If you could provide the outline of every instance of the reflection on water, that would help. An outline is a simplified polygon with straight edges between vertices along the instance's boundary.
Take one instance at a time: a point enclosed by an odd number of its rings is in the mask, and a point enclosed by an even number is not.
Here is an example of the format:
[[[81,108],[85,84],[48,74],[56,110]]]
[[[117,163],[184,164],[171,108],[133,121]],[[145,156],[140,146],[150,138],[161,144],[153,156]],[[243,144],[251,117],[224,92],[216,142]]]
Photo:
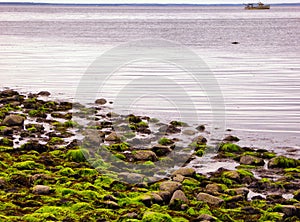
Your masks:
[[[136,39],[151,38],[160,38],[178,42],[185,45],[200,56],[209,67],[217,79],[225,99],[227,127],[234,131],[230,132],[241,137],[240,145],[258,146],[294,155],[297,150],[290,148],[299,148],[300,100],[299,32],[300,22],[299,16],[300,7],[274,7],[267,12],[245,11],[238,7],[80,7],[28,6],[24,7],[0,6],[0,75],[1,87],[12,87],[25,91],[50,90],[54,97],[73,98],[80,79],[90,64],[105,51],[121,43]],[[118,70],[108,82],[103,95],[113,101],[126,83],[125,79],[133,76],[154,75],[162,75],[174,80],[184,88],[197,109],[199,119],[195,120],[191,118],[190,122],[196,125],[203,123],[209,124],[212,120],[210,105],[204,92],[184,76],[183,70],[163,63],[144,63],[134,62]],[[180,118],[171,102],[142,97],[128,109],[140,113],[158,117],[167,121]],[[177,96],[179,101],[185,98]],[[235,41],[240,44],[230,44]]]

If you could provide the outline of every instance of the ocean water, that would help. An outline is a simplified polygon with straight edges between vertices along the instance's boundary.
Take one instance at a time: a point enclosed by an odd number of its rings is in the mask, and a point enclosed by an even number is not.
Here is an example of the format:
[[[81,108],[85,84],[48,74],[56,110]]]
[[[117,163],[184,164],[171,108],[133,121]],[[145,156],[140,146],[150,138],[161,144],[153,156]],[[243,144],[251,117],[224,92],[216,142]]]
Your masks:
[[[206,124],[209,132],[208,137],[221,137],[227,134],[237,135],[241,140],[240,145],[264,148],[288,155],[300,157],[300,39],[300,6],[286,7],[272,6],[271,10],[255,11],[247,11],[240,7],[144,6],[93,6],[89,7],[61,6],[26,6],[0,5],[0,88],[8,87],[17,89],[23,92],[37,92],[41,90],[49,90],[55,99],[77,99],[82,96],[92,101],[98,96],[104,97],[116,103],[111,107],[119,112],[132,112],[153,117],[157,117],[163,121],[168,121],[176,119],[185,120],[191,125]],[[127,51],[128,59],[132,56],[141,60],[133,60],[115,69],[113,73],[102,73],[101,67],[108,67],[101,59],[111,51],[132,41],[146,41],[157,44],[162,52],[167,51],[167,46],[164,42],[176,43],[178,47],[196,55],[195,59],[200,65],[199,73],[205,73],[205,79],[193,79],[188,70],[184,70],[176,64],[154,58],[144,60],[144,53],[151,47],[146,44],[139,50],[134,49]],[[220,89],[219,106],[213,108],[211,99],[214,94],[215,86]],[[180,49],[174,59],[180,64],[186,64],[190,61]],[[86,83],[82,89],[83,76],[88,74],[92,84],[98,81],[99,88],[95,90]],[[103,76],[94,80],[93,75],[100,77],[98,72],[90,74],[88,70],[94,61],[98,61],[98,70]],[[215,113],[219,119],[221,134],[214,136],[214,117]],[[124,54],[115,53],[110,59],[112,65],[124,60]]]

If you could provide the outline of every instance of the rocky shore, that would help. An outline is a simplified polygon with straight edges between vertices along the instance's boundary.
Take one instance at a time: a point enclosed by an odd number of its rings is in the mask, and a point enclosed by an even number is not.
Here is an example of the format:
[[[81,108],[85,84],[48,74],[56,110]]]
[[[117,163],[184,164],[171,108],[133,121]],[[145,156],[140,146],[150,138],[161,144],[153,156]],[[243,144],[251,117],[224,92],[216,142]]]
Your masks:
[[[0,92],[0,221],[133,221],[164,221],[168,222],[191,221],[300,221],[300,160],[278,155],[267,150],[237,145],[239,138],[229,135],[219,143],[216,150],[207,143],[205,126],[201,125],[195,129],[184,123],[175,120],[169,123],[162,123],[156,119],[145,116],[123,115],[110,112],[105,108],[108,103],[105,99],[99,99],[89,106],[63,101],[52,101],[48,92],[23,95],[16,91],[8,89]],[[189,165],[191,161],[215,150],[214,161],[233,161],[238,165],[235,170],[220,168],[214,172],[205,174]],[[183,160],[183,164],[175,165]]]

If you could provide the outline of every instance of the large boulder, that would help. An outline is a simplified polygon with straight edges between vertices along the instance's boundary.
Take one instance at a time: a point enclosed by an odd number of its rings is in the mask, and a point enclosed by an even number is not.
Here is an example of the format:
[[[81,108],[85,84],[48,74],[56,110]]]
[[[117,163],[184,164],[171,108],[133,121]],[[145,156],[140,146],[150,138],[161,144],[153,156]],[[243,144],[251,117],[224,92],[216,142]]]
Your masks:
[[[197,200],[200,201],[202,201],[211,205],[218,206],[223,205],[221,204],[225,201],[222,198],[216,197],[209,194],[203,193],[199,193],[197,196]]]
[[[23,126],[24,124],[25,118],[21,116],[12,114],[10,115],[5,117],[4,120],[3,120],[1,125],[8,126]]]
[[[300,166],[300,160],[298,160],[282,156],[277,156],[279,157],[272,158],[268,163],[268,168],[291,168],[295,167]]]

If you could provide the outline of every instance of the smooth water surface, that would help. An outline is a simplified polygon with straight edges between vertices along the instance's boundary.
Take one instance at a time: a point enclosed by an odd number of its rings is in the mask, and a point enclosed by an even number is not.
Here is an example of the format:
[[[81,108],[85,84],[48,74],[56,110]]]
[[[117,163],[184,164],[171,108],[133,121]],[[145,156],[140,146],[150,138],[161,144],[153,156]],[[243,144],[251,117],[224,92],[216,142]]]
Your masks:
[[[239,7],[186,7],[181,6],[163,7],[124,6],[120,7],[12,6],[1,5],[0,10],[0,86],[20,89],[22,92],[45,90],[51,91],[54,98],[74,98],[80,79],[92,62],[103,53],[119,44],[138,39],[163,39],[178,42],[197,54],[207,65],[217,80],[223,95],[226,111],[226,127],[233,132],[225,132],[241,137],[241,145],[266,148],[287,154],[300,156],[299,126],[300,122],[300,43],[299,39],[300,25],[300,7],[273,7],[269,10],[257,11],[246,11]],[[116,71],[106,83],[102,96],[115,101],[120,91],[128,86],[131,79],[140,76],[164,76],[173,80],[183,88],[195,106],[195,110],[188,110],[183,114],[178,111],[177,102],[184,102],[188,97],[177,94],[175,100],[157,96],[148,98],[146,91],[149,86],[145,86],[145,95],[136,99],[136,103],[127,107],[128,111],[157,117],[166,121],[179,118],[183,115],[192,117],[196,109],[198,119],[190,118],[189,122],[196,125],[204,123],[210,126],[212,115],[207,94],[188,78],[185,72],[179,68],[162,62],[145,61],[147,62],[134,62]],[[163,89],[174,90],[174,84],[162,84]]]

